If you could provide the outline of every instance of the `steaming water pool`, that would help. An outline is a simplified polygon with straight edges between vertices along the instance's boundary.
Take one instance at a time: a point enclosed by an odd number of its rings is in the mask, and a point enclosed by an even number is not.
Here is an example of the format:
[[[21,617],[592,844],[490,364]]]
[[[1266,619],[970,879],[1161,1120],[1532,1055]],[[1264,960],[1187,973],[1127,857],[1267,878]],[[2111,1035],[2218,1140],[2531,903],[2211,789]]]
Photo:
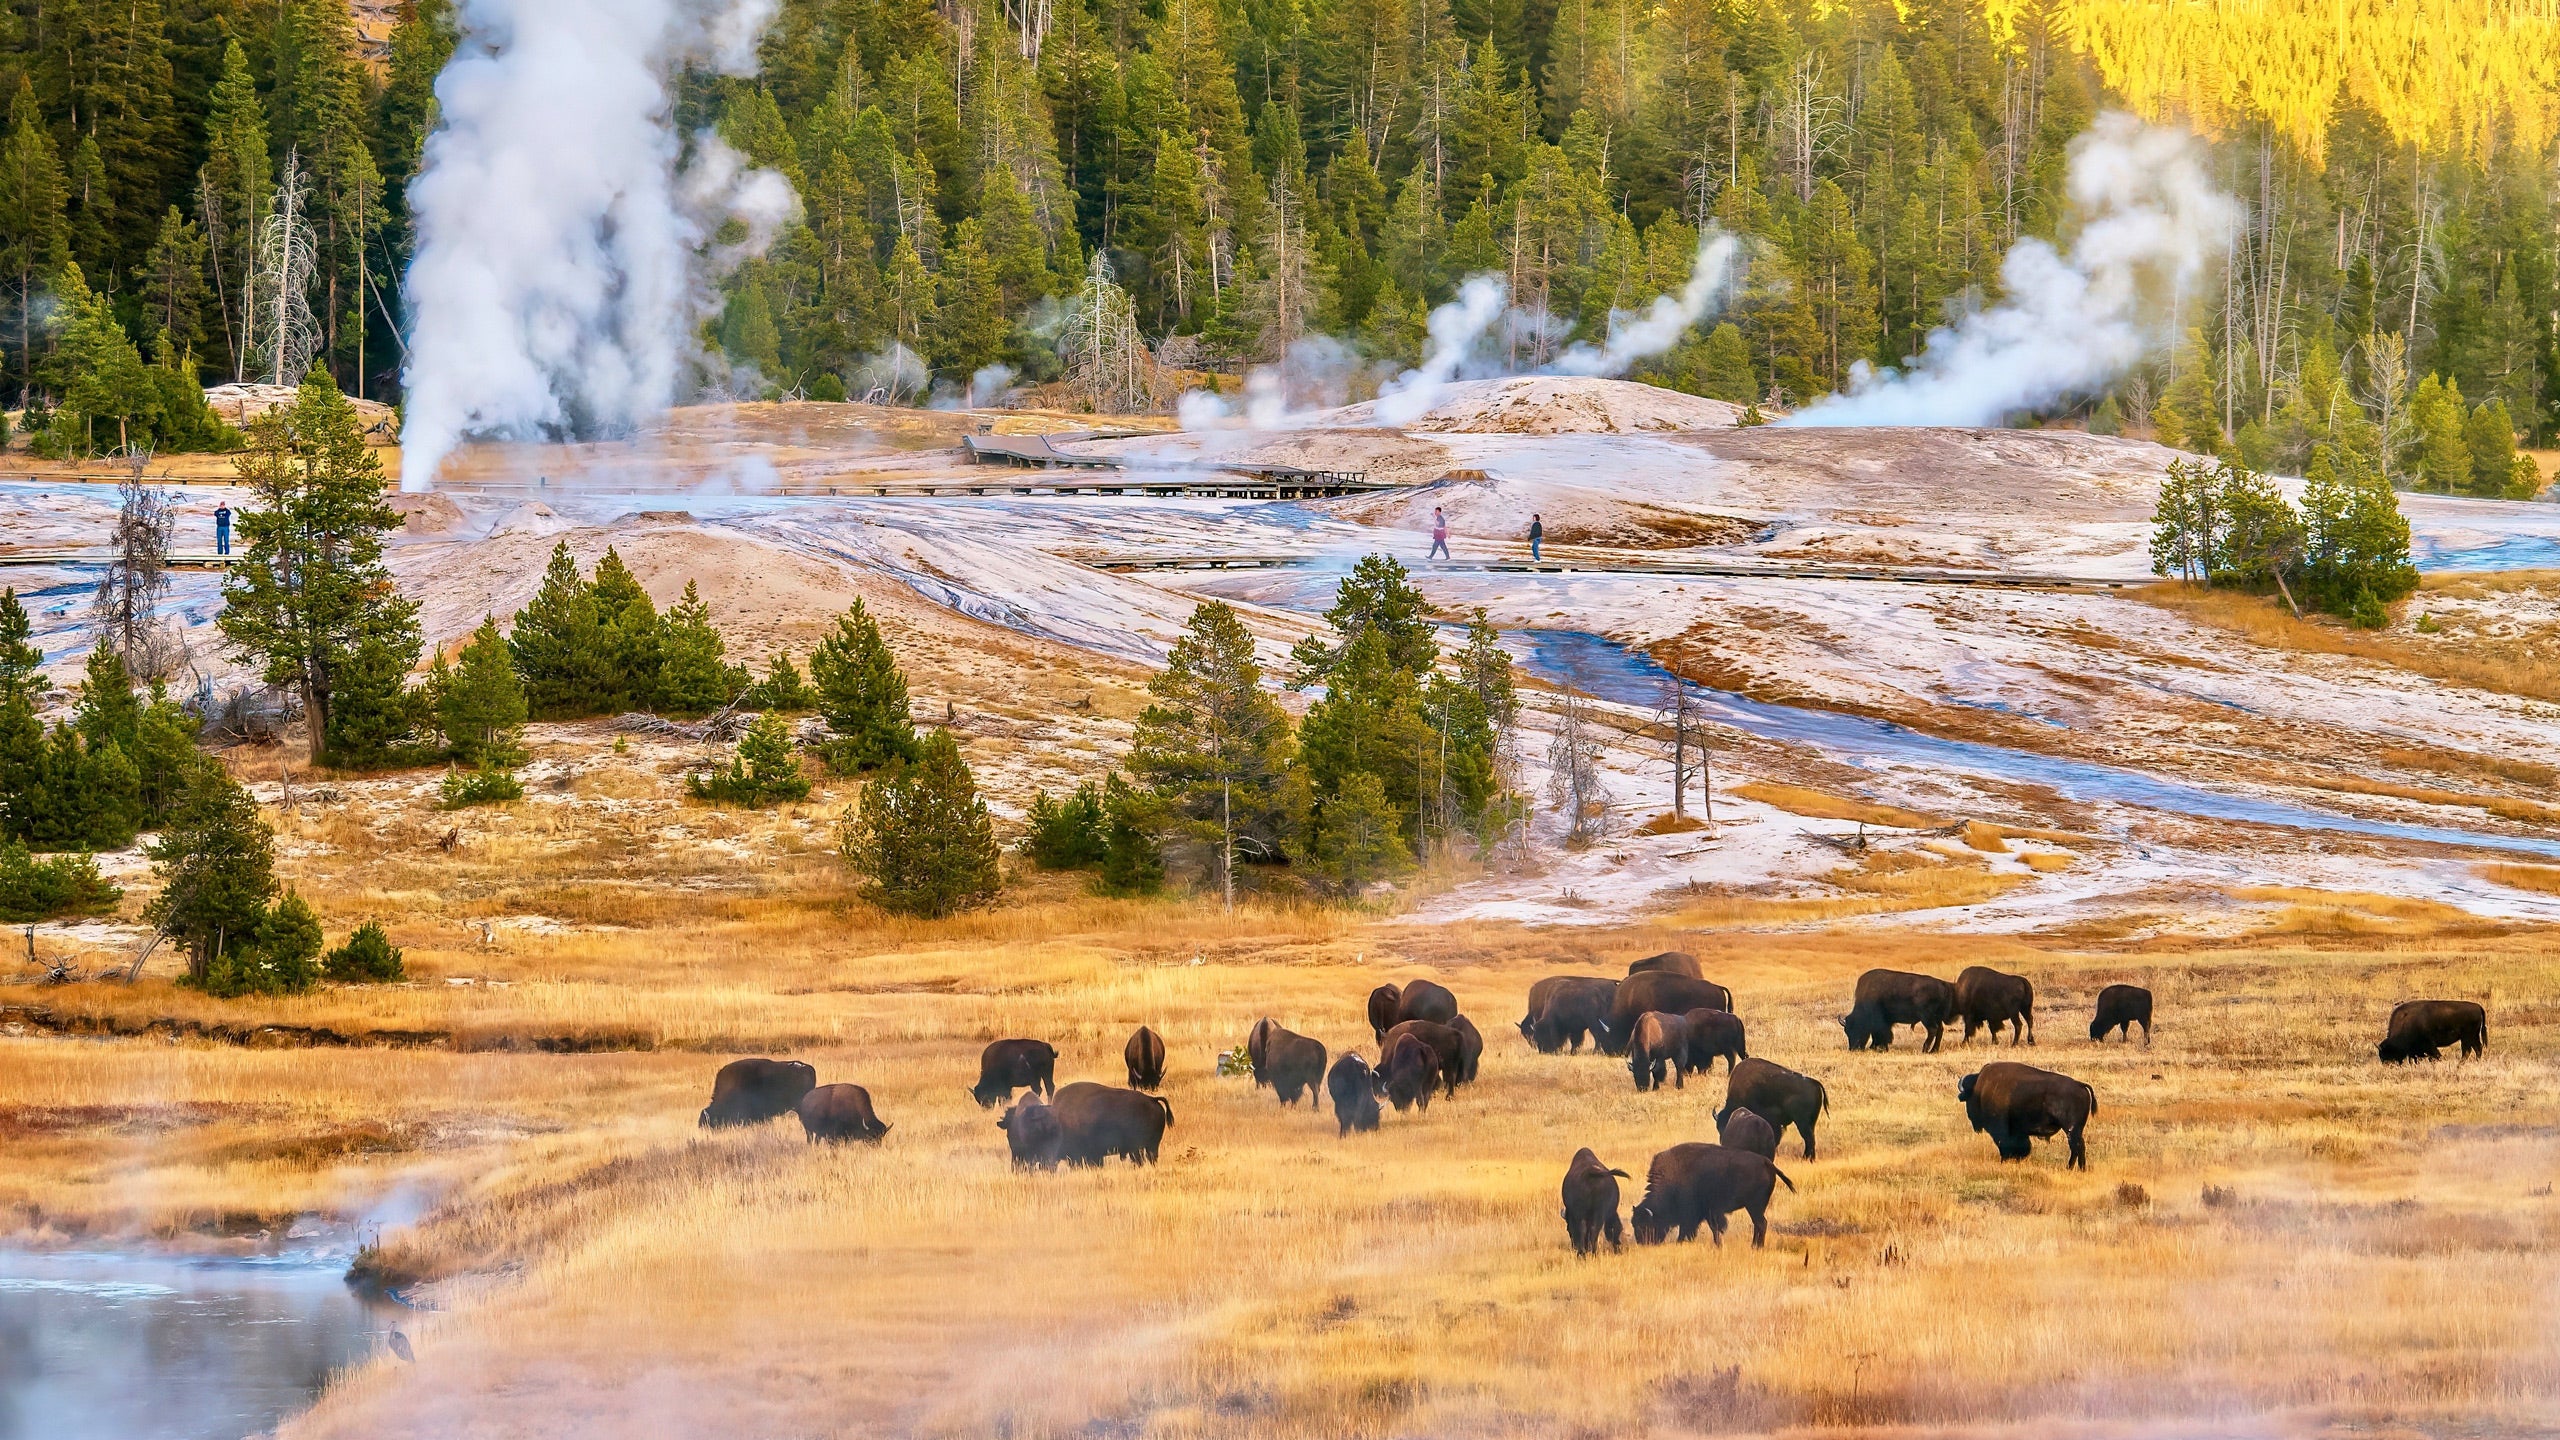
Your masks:
[[[2560,841],[2365,819],[2178,782],[2105,765],[1923,734],[1890,722],[1814,709],[1773,704],[1683,681],[1706,717],[1765,738],[1811,746],[1860,767],[1911,765],[1958,771],[1996,780],[2044,786],[2074,800],[2117,803],[2183,815],[2330,833],[2510,851],[2560,859]],[[1507,632],[1524,668],[1543,679],[1573,687],[1604,701],[1647,707],[1657,705],[1672,674],[1640,651],[1587,632],[1530,630]]]
[[[183,1258],[122,1252],[40,1253],[0,1251],[0,1440],[236,1440],[261,1433],[310,1404],[334,1373],[365,1358],[392,1325],[345,1286],[342,1260],[307,1255],[245,1260]]]

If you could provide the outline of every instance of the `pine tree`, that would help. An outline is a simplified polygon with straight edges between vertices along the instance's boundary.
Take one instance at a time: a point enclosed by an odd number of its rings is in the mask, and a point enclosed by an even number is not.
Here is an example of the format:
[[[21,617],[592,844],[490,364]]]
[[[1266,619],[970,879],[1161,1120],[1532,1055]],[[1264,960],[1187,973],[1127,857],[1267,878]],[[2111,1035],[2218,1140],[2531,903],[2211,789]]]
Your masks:
[[[236,654],[257,663],[267,683],[294,688],[302,699],[313,765],[331,763],[333,747],[350,741],[354,760],[382,747],[381,733],[354,736],[332,728],[353,719],[380,717],[397,699],[419,648],[415,603],[400,596],[382,559],[383,539],[401,520],[383,500],[380,461],[366,448],[355,412],[324,373],[314,370],[293,402],[258,418],[237,469],[255,497],[237,521],[242,547],[222,591],[226,605],[217,622]]]
[[[606,713],[617,704],[620,686],[596,599],[564,541],[556,543],[539,589],[514,619],[508,643],[512,661],[532,719],[566,719]]]
[[[1363,771],[1343,776],[1324,812],[1324,820],[1311,846],[1310,863],[1314,873],[1343,898],[1356,898],[1371,884],[1411,869],[1414,855],[1402,837],[1402,812],[1376,775]]]
[[[988,814],[951,731],[938,729],[922,742],[914,764],[897,766],[866,785],[858,810],[847,817],[839,848],[848,864],[873,877],[872,898],[885,909],[937,919],[991,899],[999,888],[999,855]]]
[[[107,453],[138,453],[153,449],[161,400],[144,360],[117,319],[109,302],[89,289],[78,265],[65,265],[56,291],[61,319],[60,356],[70,378],[62,407],[55,415],[42,447],[54,455],[85,457]]]
[[[218,766],[205,768],[149,851],[161,889],[143,914],[181,947],[187,956],[189,979],[204,984],[216,958],[234,947],[254,948],[277,890],[273,869],[273,836],[252,798]]]
[[[328,952],[321,965],[322,977],[337,984],[396,983],[404,977],[404,962],[402,949],[391,944],[384,928],[378,921],[367,921],[352,932],[344,943]]]
[[[835,736],[824,750],[829,765],[840,772],[851,773],[916,758],[919,744],[909,715],[907,682],[862,601],[857,599],[809,655],[810,676],[818,697],[816,708]]]
[[[659,674],[656,687],[657,705],[667,713],[678,715],[701,715],[723,708],[739,698],[751,683],[743,670],[724,664],[725,645],[694,582],[689,580],[680,601],[669,609],[658,627]]]
[[[2471,460],[2469,492],[2487,498],[2504,498],[2514,474],[2516,454],[2514,426],[2504,400],[2493,399],[2472,409],[2463,427],[2463,440]]]
[[[267,121],[248,58],[237,40],[226,44],[221,77],[209,97],[206,130],[207,157],[198,174],[197,207],[207,233],[216,298],[224,315],[227,370],[234,380],[245,378],[248,356],[255,350],[260,301],[256,291],[258,241],[273,187]]]
[[[0,146],[0,281],[6,281],[12,336],[10,376],[14,389],[22,391],[33,381],[39,291],[70,262],[67,183],[55,144],[43,124],[31,83],[22,76],[10,109],[10,132]]]
[[[2464,493],[2472,487],[2472,453],[2464,434],[2465,411],[2463,398],[2457,384],[2431,372],[2420,384],[2412,400],[2411,415],[2416,432],[2417,468],[2420,488],[2447,493]]]
[[[133,277],[141,286],[148,323],[160,333],[162,347],[189,351],[203,340],[201,318],[205,292],[206,247],[201,232],[172,205],[168,210],[152,247]]]
[[[974,216],[960,221],[938,282],[937,322],[932,358],[936,369],[961,381],[1001,358],[1007,333],[1006,307],[993,263],[987,254],[978,220]]]
[[[50,688],[50,681],[40,672],[44,652],[32,643],[32,621],[12,587],[0,588],[0,704],[23,702],[32,705]]]
[[[528,717],[527,697],[515,670],[509,644],[491,615],[477,628],[458,654],[456,665],[436,696],[439,722],[450,756],[472,766],[510,766],[522,763],[521,730]]]
[[[810,782],[802,775],[788,730],[777,715],[769,713],[758,716],[740,739],[726,769],[688,778],[688,791],[698,799],[758,809],[778,802],[803,800],[811,790]]]
[[[597,563],[589,591],[600,625],[599,641],[608,660],[609,687],[603,698],[606,708],[648,710],[660,704],[663,657],[662,622],[651,599],[613,547]]]
[[[1701,395],[1738,404],[1749,404],[1760,398],[1761,390],[1753,371],[1749,349],[1740,329],[1729,320],[1718,324],[1707,339],[1697,389]]]
[[[1021,853],[1043,869],[1059,870],[1091,868],[1101,862],[1106,852],[1103,786],[1087,780],[1061,800],[1044,790],[1036,792],[1025,813],[1025,833],[1019,845]]]
[[[1164,801],[1188,840],[1207,852],[1209,873],[1232,909],[1237,858],[1277,858],[1284,818],[1279,791],[1290,761],[1289,721],[1275,699],[1263,691],[1252,637],[1229,605],[1212,600],[1197,607],[1168,657],[1167,666],[1148,682],[1154,702],[1140,715],[1126,762],[1131,774]]]

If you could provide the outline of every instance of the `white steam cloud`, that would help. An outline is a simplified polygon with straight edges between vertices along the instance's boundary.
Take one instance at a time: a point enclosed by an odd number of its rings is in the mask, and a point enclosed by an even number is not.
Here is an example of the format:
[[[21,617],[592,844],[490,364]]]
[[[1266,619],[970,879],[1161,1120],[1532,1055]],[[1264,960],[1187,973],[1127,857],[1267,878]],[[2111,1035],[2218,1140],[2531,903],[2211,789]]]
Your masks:
[[[694,334],[715,303],[710,282],[726,268],[762,250],[798,207],[782,176],[753,168],[707,133],[687,144],[673,126],[670,77],[691,64],[743,76],[756,70],[756,44],[779,0],[461,0],[462,43],[435,85],[442,117],[409,193],[419,239],[404,285],[412,325],[407,354],[403,486],[425,489],[446,456],[468,435],[535,437],[625,430],[675,403],[699,359]],[[731,219],[742,222],[735,243],[712,244]]]
[[[2067,258],[2040,240],[2020,240],[2002,263],[2005,298],[1995,306],[1959,318],[1930,334],[1923,353],[1896,371],[1855,367],[1849,390],[1810,406],[1780,423],[1813,426],[1890,425],[1992,426],[2017,413],[2098,390],[2173,339],[2177,300],[2194,286],[2224,247],[2239,212],[2233,200],[2211,183],[2202,147],[2183,131],[2147,125],[2122,112],[2108,112],[2072,142],[2066,190],[2081,227]]]
[[[1691,275],[1678,296],[1659,295],[1645,311],[1612,313],[1610,340],[1604,349],[1577,342],[1548,368],[1552,373],[1586,376],[1617,376],[1638,362],[1673,348],[1687,331],[1720,307],[1732,284],[1738,244],[1732,236],[1711,228],[1702,238]]]

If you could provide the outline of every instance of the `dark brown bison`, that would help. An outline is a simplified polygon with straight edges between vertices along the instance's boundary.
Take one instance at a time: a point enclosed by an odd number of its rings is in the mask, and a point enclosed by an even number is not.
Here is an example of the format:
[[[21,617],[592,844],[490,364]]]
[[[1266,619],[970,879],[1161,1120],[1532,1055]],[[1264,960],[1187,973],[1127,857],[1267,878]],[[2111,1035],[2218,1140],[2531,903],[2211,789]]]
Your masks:
[[[2022,1160],[2031,1155],[2031,1139],[2066,1134],[2070,1150],[2066,1168],[2087,1169],[2083,1135],[2086,1123],[2098,1110],[2093,1089],[2083,1082],[2061,1074],[2013,1062],[1994,1062],[1960,1080],[1957,1095],[1964,1103],[1973,1130],[1991,1135],[2002,1160]]]
[[[1155,1163],[1165,1130],[1175,1122],[1170,1104],[1161,1097],[1091,1082],[1077,1082],[1058,1088],[1050,1104],[1059,1129],[1058,1153],[1071,1166],[1099,1167],[1107,1157],[1121,1156],[1135,1163]]]
[[[980,1078],[968,1091],[981,1108],[988,1108],[1009,1099],[1013,1090],[1025,1087],[1053,1097],[1055,1090],[1054,1073],[1057,1051],[1045,1041],[1015,1038],[992,1041],[982,1050]]]
[[[1712,1060],[1720,1056],[1726,1059],[1729,1068],[1748,1057],[1744,1025],[1740,1018],[1727,1011],[1710,1009],[1696,1009],[1683,1016],[1687,1026],[1689,1067],[1694,1070],[1711,1071]]]
[[[1397,1022],[1421,1020],[1444,1025],[1450,1024],[1461,1012],[1454,994],[1445,987],[1429,980],[1417,980],[1408,983],[1401,988],[1395,1016]]]
[[[764,1058],[749,1058],[729,1062],[716,1073],[712,1100],[698,1115],[698,1126],[708,1128],[760,1124],[794,1111],[800,1100],[816,1086],[814,1068],[805,1062],[782,1062]]]
[[[1628,1178],[1626,1172],[1606,1167],[1589,1147],[1576,1151],[1562,1183],[1562,1216],[1566,1224],[1570,1243],[1578,1255],[1594,1254],[1604,1236],[1612,1249],[1623,1248],[1619,1179]]]
[[[2116,984],[2105,987],[2097,997],[2095,1015],[2090,1026],[2090,1040],[2101,1041],[2110,1030],[2120,1030],[2129,1044],[2131,1026],[2138,1023],[2145,1032],[2145,1046],[2150,1042],[2153,1001],[2151,992],[2146,988],[2123,984]]]
[[[1766,1120],[1779,1133],[1792,1125],[1800,1133],[1803,1159],[1816,1158],[1815,1126],[1819,1116],[1828,1110],[1827,1091],[1820,1081],[1755,1056],[1730,1067],[1725,1104],[1714,1115],[1720,1127],[1738,1110],[1748,1109]]]
[[[1463,1036],[1451,1026],[1418,1020],[1408,1020],[1390,1028],[1387,1041],[1391,1047],[1400,1036],[1411,1036],[1419,1040],[1431,1051],[1438,1069],[1438,1078],[1445,1094],[1452,1095],[1463,1078],[1465,1066],[1465,1044]]]
[[[1647,972],[1620,982],[1612,999],[1607,1033],[1601,1037],[1602,1048],[1611,1055],[1624,1055],[1638,1016],[1655,1011],[1678,1016],[1699,1008],[1732,1010],[1731,992],[1716,983],[1674,974]]]
[[[1476,1080],[1484,1044],[1481,1034],[1467,1017],[1459,1015],[1450,1022],[1450,1027],[1459,1034],[1461,1045],[1461,1083],[1473,1084]]]
[[[1346,1135],[1354,1130],[1366,1132],[1379,1130],[1381,1119],[1378,1097],[1384,1091],[1384,1079],[1356,1053],[1345,1053],[1334,1062],[1325,1082],[1338,1123],[1338,1134]]]
[[[1675,1232],[1680,1242],[1692,1241],[1701,1222],[1707,1226],[1714,1242],[1720,1246],[1728,1215],[1739,1209],[1751,1215],[1754,1248],[1765,1245],[1767,1207],[1778,1181],[1795,1188],[1770,1159],[1747,1150],[1706,1143],[1684,1143],[1656,1154],[1649,1169],[1646,1193],[1630,1215],[1635,1238],[1642,1245],[1660,1244]]]
[[[1554,976],[1539,980],[1528,993],[1527,1012],[1519,1023],[1520,1034],[1542,1053],[1552,1053],[1568,1047],[1578,1052],[1586,1037],[1604,1038],[1611,1004],[1619,981],[1596,977]]]
[[[1935,1053],[1942,1042],[1943,1030],[1955,1011],[1954,987],[1933,977],[1883,969],[1866,971],[1857,982],[1852,1008],[1841,1020],[1851,1050],[1890,1049],[1897,1025],[1916,1025],[1925,1031],[1923,1053]]]
[[[1978,1027],[1988,1026],[1992,1043],[1997,1043],[2002,1026],[2009,1026],[2013,1048],[2023,1038],[2026,1044],[2033,1044],[2033,986],[2025,977],[2008,974],[1977,965],[1964,968],[1954,985],[1954,1016],[1963,1022],[1963,1041],[1969,1044]]]
[[[1408,1032],[1394,1035],[1385,1051],[1380,1071],[1384,1078],[1384,1092],[1398,1114],[1416,1105],[1427,1111],[1433,1090],[1441,1078],[1441,1061],[1430,1045],[1418,1036]]]
[[[1659,1088],[1667,1072],[1677,1088],[1685,1088],[1685,1075],[1689,1067],[1688,1030],[1685,1018],[1660,1012],[1649,1012],[1637,1018],[1627,1051],[1629,1069],[1636,1089],[1641,1092]]]
[[[1152,1028],[1142,1025],[1132,1035],[1124,1047],[1124,1061],[1130,1087],[1151,1092],[1161,1086],[1164,1078],[1167,1052],[1165,1042]]]
[[[2377,1049],[2382,1062],[2397,1064],[2414,1058],[2439,1059],[2441,1047],[2458,1045],[2460,1056],[2476,1056],[2485,1053],[2486,1021],[2484,1006],[2471,1001],[2423,1000],[2397,1004],[2389,1017],[2386,1036]]]
[[[1018,1169],[1054,1170],[1062,1157],[1062,1133],[1054,1108],[1035,1091],[1028,1091],[995,1123],[1006,1132],[1012,1165]]]
[[[1630,977],[1647,973],[1675,974],[1694,979],[1704,978],[1697,958],[1687,953],[1674,951],[1661,953],[1631,962],[1627,972]]]
[[[794,1106],[808,1142],[854,1140],[877,1143],[892,1126],[877,1119],[869,1093],[861,1086],[843,1082],[812,1088]]]
[[[1391,983],[1374,987],[1367,1000],[1367,1014],[1373,1029],[1373,1038],[1383,1045],[1385,1031],[1398,1021],[1397,1009],[1401,996],[1401,988]]]
[[[1774,1161],[1778,1139],[1777,1131],[1767,1120],[1747,1108],[1732,1110],[1730,1117],[1722,1122],[1718,1142],[1725,1147],[1749,1151]]]
[[[1319,1105],[1319,1088],[1325,1075],[1327,1050],[1321,1042],[1286,1029],[1267,1018],[1259,1019],[1248,1037],[1247,1052],[1256,1085],[1270,1085],[1283,1105],[1294,1104],[1302,1092],[1308,1096],[1311,1107]]]

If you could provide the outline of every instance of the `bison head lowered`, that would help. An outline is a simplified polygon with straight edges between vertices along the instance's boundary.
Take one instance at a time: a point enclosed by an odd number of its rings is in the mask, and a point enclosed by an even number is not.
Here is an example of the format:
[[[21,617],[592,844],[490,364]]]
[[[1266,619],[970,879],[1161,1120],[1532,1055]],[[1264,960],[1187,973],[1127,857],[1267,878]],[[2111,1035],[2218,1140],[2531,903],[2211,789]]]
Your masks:
[[[1658,1245],[1668,1239],[1671,1228],[1658,1212],[1652,1199],[1649,1197],[1636,1205],[1630,1215],[1632,1233],[1640,1245]]]

